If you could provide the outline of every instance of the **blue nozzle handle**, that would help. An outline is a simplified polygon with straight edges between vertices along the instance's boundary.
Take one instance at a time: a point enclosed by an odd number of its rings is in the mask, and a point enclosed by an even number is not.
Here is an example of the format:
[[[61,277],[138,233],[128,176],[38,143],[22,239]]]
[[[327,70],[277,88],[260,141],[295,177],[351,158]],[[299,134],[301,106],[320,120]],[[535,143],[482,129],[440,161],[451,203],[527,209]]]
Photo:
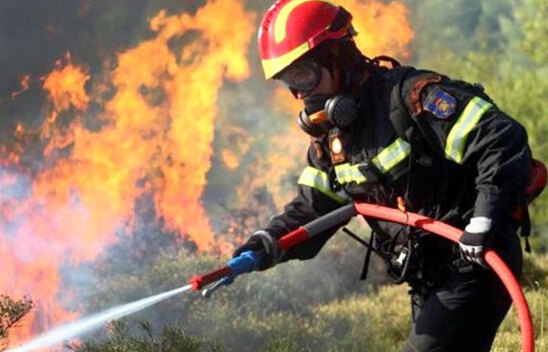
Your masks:
[[[233,277],[237,276],[241,274],[251,272],[257,269],[262,260],[263,256],[261,252],[257,251],[253,251],[249,250],[243,252],[238,256],[231,259],[226,265],[231,268],[233,273]]]
[[[238,256],[231,259],[227,264],[227,266],[233,274],[225,276],[220,279],[211,287],[202,291],[202,295],[206,298],[210,297],[213,292],[217,290],[221,287],[231,285],[235,277],[241,274],[251,272],[257,269],[263,257],[263,252],[248,251],[244,251]]]

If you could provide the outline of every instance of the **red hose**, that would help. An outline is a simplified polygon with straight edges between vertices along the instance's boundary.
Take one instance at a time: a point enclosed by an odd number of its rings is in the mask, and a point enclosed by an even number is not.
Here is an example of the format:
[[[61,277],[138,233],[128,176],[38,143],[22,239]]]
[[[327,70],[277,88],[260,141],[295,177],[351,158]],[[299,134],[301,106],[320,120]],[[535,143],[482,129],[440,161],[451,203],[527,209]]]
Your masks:
[[[519,283],[511,271],[501,258],[492,250],[486,250],[484,254],[484,259],[499,277],[508,291],[516,309],[521,330],[522,344],[522,352],[534,352],[534,334],[532,321],[528,305]],[[399,211],[401,210],[365,203],[355,203],[356,211],[364,216],[394,222],[419,228],[431,233],[439,235],[452,241],[457,243],[463,231],[444,223],[419,214]]]

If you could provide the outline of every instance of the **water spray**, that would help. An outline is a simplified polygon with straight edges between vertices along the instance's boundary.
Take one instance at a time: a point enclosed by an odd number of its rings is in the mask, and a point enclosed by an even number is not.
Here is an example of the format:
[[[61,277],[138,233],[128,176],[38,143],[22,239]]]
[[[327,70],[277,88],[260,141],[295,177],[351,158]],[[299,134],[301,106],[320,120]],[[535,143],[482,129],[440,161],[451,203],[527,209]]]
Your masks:
[[[24,345],[5,351],[8,352],[26,352],[41,348],[45,348],[81,335],[91,330],[102,326],[106,323],[126,316],[132,314],[173,296],[189,290],[193,287],[190,284],[182,287],[158,294],[116,307],[109,309],[105,311],[56,328]]]
[[[202,297],[210,297],[212,293],[220,288],[231,284],[237,276],[257,270],[260,266],[264,254],[260,251],[246,251],[232,259],[223,267],[205,274],[192,277],[186,286],[120,306],[64,326],[59,327],[21,347],[9,350],[6,352],[24,352],[39,348],[47,347],[82,334],[107,322],[129,315],[175,295],[191,289],[195,291],[202,290]],[[422,215],[372,204],[358,202],[344,206],[292,231],[279,239],[277,243],[280,250],[287,250],[321,233],[327,229],[342,225],[355,216],[360,214],[366,217],[389,221],[422,229],[433,234],[441,236],[454,242],[458,241],[463,231],[441,222]],[[518,281],[504,262],[493,250],[485,250],[484,259],[499,277],[509,293],[516,308],[521,329],[522,343],[522,352],[534,352],[534,338],[532,320],[527,302]],[[212,287],[204,288],[212,283]]]

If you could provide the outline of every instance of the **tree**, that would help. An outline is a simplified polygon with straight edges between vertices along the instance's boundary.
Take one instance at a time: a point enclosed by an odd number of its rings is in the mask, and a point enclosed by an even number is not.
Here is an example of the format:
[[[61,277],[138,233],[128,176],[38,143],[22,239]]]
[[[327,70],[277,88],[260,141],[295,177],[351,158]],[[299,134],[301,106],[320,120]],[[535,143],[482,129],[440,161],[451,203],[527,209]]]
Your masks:
[[[9,341],[8,338],[8,332],[13,327],[28,313],[33,309],[34,303],[29,299],[25,297],[23,299],[15,300],[5,295],[0,295],[0,352],[6,349]]]

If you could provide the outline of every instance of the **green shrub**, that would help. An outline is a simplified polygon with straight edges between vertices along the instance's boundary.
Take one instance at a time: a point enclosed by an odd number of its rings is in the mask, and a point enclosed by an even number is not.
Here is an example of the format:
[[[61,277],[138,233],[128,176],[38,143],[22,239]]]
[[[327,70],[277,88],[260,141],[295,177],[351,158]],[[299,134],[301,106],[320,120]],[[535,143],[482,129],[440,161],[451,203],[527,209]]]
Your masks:
[[[175,346],[184,342],[196,347],[198,351],[205,351],[212,346],[230,351],[304,352],[374,351],[393,352],[400,351],[410,329],[410,311],[406,285],[397,286],[389,285],[355,291],[348,295],[342,295],[338,298],[319,296],[318,291],[325,289],[321,271],[312,272],[313,262],[283,264],[274,270],[242,276],[232,285],[217,292],[209,299],[203,299],[197,294],[189,294],[174,298],[144,312],[155,322],[149,326],[165,326],[163,331],[142,335],[142,331],[116,330],[104,340],[98,339],[85,343],[86,349],[77,349],[78,352],[109,351],[126,351],[112,346],[131,346],[136,351],[148,351],[145,342]],[[548,343],[548,291],[546,284],[548,255],[528,255],[523,282],[538,282],[525,290],[532,314],[538,351],[546,350]],[[153,288],[151,283],[168,278],[170,289],[176,281],[171,275],[185,275],[182,264],[192,262],[192,270],[199,270],[197,263],[207,267],[216,267],[215,258],[201,257],[159,262],[149,274],[143,276],[141,284]],[[521,341],[519,326],[515,312],[511,310],[500,328],[493,347],[493,351],[515,351],[520,349]],[[308,283],[318,281],[319,290],[305,293]],[[132,319],[142,319],[138,316]]]
[[[147,323],[141,323],[137,332],[130,332],[126,323],[122,322],[115,322],[107,333],[105,339],[98,341],[86,341],[81,344],[74,344],[66,346],[71,350],[82,352],[189,352],[219,352],[223,351],[219,346],[204,339],[204,338],[192,336],[186,333],[183,327],[177,325],[164,327],[161,332],[155,332],[151,325]]]
[[[22,299],[15,300],[7,295],[0,295],[0,351],[5,350],[9,342],[9,331],[19,323],[23,317],[33,309],[34,305],[33,301],[25,297]]]

